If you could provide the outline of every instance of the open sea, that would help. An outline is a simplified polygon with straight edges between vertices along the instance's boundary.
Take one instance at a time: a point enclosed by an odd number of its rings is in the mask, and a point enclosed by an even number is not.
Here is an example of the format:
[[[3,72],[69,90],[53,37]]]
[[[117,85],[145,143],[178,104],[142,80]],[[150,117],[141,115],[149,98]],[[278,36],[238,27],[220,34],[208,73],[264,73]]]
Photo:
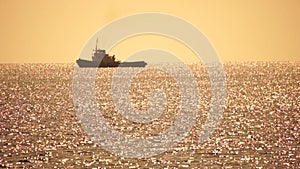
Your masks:
[[[75,64],[0,64],[0,168],[300,168],[300,62],[246,62],[244,63],[224,63],[224,70],[226,81],[226,101],[222,117],[209,139],[199,144],[200,135],[203,125],[209,114],[212,92],[210,78],[204,66],[195,64],[189,66],[198,89],[192,90],[186,92],[198,92],[201,100],[190,102],[199,110],[196,117],[196,121],[186,136],[176,145],[166,151],[154,156],[141,158],[132,158],[116,155],[94,142],[84,130],[78,118],[75,110],[77,105],[73,104],[73,81]],[[99,112],[113,129],[131,138],[145,138],[160,134],[172,127],[181,107],[181,94],[179,86],[182,81],[178,81],[167,73],[160,70],[148,69],[137,74],[131,79],[128,92],[132,107],[141,111],[147,111],[151,106],[149,99],[151,92],[156,89],[163,91],[166,101],[159,118],[148,123],[140,123],[131,121],[118,113],[111,93],[117,91],[120,95],[124,93],[116,88],[112,88],[112,78],[117,68],[98,68],[94,88],[96,101],[99,108]],[[125,74],[117,77],[119,83],[128,78]],[[127,72],[142,68],[121,68]],[[167,69],[177,69],[176,65],[168,65]],[[184,74],[179,74],[184,79],[189,77]]]

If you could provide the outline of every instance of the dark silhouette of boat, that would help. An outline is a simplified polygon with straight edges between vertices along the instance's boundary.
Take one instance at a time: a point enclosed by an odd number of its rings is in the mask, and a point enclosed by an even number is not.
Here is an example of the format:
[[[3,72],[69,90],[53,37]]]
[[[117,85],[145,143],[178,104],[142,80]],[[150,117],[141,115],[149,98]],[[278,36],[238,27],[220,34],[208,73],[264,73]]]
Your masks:
[[[143,61],[129,62],[123,62],[117,61],[115,55],[111,56],[108,54],[107,54],[105,50],[97,48],[98,39],[97,38],[96,45],[92,58],[92,61],[88,60],[80,59],[76,60],[76,62],[79,66],[80,67],[144,67],[148,64],[147,63]]]

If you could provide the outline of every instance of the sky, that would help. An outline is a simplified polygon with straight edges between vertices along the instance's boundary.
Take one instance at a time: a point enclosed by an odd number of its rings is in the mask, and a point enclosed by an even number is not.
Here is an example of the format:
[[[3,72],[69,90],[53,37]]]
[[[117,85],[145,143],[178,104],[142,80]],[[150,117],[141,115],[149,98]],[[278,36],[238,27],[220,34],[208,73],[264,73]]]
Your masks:
[[[0,20],[1,24],[0,31],[0,63],[74,63],[84,46],[94,33],[104,26],[120,18],[135,14],[147,12],[155,12],[169,14],[181,18],[197,27],[212,43],[222,61],[300,61],[300,0],[294,0],[172,0],[154,0],[150,1],[132,0],[91,0],[85,1],[81,0],[53,0],[49,1],[31,0],[0,0]],[[191,50],[187,48],[179,42],[169,38],[156,35],[142,35],[129,38],[121,42],[109,51],[110,54],[115,54],[118,59],[122,60],[134,52],[149,48],[157,48],[166,50],[177,55],[184,60],[193,62],[196,57]],[[101,40],[100,36],[99,43],[101,48]]]

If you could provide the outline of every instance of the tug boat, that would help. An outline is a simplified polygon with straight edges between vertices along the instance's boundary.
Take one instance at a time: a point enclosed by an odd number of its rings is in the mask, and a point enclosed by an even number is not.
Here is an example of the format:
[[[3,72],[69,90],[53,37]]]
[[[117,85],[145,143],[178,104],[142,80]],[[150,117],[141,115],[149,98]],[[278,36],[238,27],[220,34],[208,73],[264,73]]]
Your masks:
[[[94,52],[92,56],[92,61],[88,60],[80,59],[76,60],[76,62],[79,66],[80,67],[144,67],[148,64],[147,63],[143,61],[129,62],[121,62],[117,60],[116,59],[115,55],[111,56],[110,55],[106,53],[106,50],[97,48],[98,40],[97,38],[96,44],[96,48],[95,46]]]

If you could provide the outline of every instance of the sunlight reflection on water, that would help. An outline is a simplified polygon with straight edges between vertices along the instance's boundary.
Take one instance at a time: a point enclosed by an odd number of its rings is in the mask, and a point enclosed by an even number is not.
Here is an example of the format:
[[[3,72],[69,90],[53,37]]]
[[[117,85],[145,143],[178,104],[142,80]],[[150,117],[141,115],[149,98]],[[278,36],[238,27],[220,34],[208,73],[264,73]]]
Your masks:
[[[299,166],[300,135],[299,131],[300,113],[300,70],[298,62],[262,63],[228,63],[224,65],[227,82],[227,103],[221,123],[208,141],[202,144],[198,145],[199,133],[209,110],[209,103],[211,96],[209,76],[202,65],[190,65],[197,82],[198,88],[201,99],[196,123],[189,134],[180,144],[163,154],[149,158],[139,159],[131,159],[112,155],[93,143],[82,130],[73,108],[72,95],[72,87],[73,65],[63,64],[27,64],[19,65],[7,64],[0,67],[1,78],[0,83],[0,147],[0,167],[62,167],[73,166],[77,168],[87,167],[126,168],[161,168],[165,167],[174,168],[193,168],[201,166],[220,167],[272,167],[283,168]],[[110,93],[111,87],[111,78],[115,70],[114,68],[98,69],[95,89],[97,98],[102,114],[113,128],[124,133],[129,137],[145,137],[157,134],[170,127],[175,118],[180,107],[178,84],[166,73],[154,70],[139,75],[131,80],[130,93],[132,105],[139,110],[145,110],[149,109],[148,96],[153,89],[160,88],[166,95],[167,103],[166,108],[159,119],[147,124],[135,123],[127,120],[115,111]]]

